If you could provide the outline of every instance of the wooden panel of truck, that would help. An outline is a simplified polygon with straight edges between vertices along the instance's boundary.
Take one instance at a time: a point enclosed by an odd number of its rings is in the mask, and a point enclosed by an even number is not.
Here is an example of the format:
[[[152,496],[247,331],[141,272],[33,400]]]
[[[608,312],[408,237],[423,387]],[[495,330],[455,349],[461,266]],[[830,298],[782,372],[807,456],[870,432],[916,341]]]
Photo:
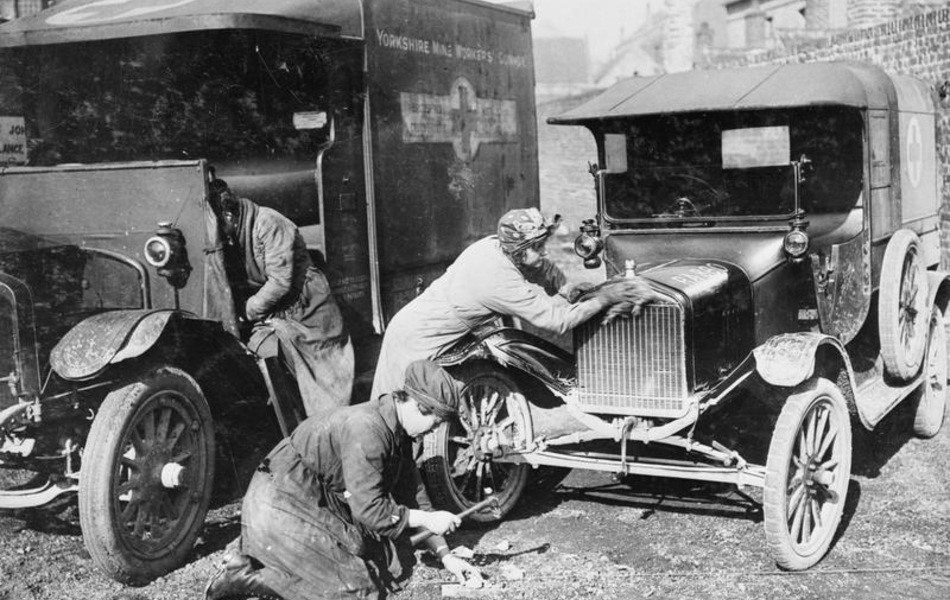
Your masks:
[[[470,243],[494,231],[498,217],[509,208],[538,205],[537,138],[534,104],[534,81],[530,26],[531,14],[463,0],[420,0],[412,1],[375,1],[368,5],[366,40],[369,63],[369,90],[373,114],[375,195],[384,309],[388,318],[430,281]]]

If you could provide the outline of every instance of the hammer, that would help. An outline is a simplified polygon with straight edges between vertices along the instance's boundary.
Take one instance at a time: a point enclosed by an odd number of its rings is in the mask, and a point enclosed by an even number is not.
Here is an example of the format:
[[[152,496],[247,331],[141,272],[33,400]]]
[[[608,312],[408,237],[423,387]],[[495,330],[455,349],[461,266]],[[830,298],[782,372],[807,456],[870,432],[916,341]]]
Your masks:
[[[498,498],[493,495],[489,495],[488,497],[464,510],[456,515],[459,519],[463,519],[490,506],[497,514],[498,510]],[[410,538],[410,542],[414,547],[435,534],[432,531],[424,530],[413,534]]]

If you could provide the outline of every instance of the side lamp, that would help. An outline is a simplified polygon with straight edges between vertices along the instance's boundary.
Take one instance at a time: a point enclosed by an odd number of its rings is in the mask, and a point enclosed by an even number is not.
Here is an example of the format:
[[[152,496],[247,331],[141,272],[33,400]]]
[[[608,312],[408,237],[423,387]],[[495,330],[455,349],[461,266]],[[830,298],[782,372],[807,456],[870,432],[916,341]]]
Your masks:
[[[185,238],[180,229],[174,228],[170,222],[160,222],[155,235],[148,239],[144,246],[144,254],[146,261],[156,269],[158,274],[163,277],[176,289],[180,289],[185,286],[192,270],[187,254]]]

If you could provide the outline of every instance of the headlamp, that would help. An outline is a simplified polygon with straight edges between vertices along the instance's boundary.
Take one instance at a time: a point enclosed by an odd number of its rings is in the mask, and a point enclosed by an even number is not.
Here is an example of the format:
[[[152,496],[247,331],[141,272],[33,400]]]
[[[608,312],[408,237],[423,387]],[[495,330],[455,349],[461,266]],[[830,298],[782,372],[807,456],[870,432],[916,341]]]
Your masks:
[[[583,233],[574,240],[574,251],[580,258],[587,259],[599,253],[602,248],[602,241],[600,238],[596,238],[586,233]]]
[[[603,240],[600,236],[600,229],[594,220],[590,219],[582,222],[580,229],[581,233],[574,241],[574,252],[584,260],[584,266],[589,269],[598,268],[601,264],[601,259],[599,255],[603,248]]]
[[[146,241],[143,251],[146,261],[156,269],[158,274],[163,277],[175,288],[179,289],[185,286],[189,277],[192,268],[188,259],[184,236],[179,229],[172,227],[171,223],[161,222],[155,235]]]
[[[783,248],[793,262],[802,260],[809,247],[809,237],[802,229],[794,229],[787,233],[783,241]]]
[[[153,236],[146,241],[144,249],[145,260],[154,267],[159,268],[163,267],[167,265],[172,255],[172,249],[170,243],[165,237],[157,236]]]

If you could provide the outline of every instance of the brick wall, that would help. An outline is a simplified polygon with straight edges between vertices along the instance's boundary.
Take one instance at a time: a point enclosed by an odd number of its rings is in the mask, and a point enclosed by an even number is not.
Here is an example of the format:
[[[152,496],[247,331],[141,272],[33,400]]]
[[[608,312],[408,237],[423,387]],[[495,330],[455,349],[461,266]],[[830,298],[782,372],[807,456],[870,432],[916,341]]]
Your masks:
[[[950,7],[936,10],[866,28],[853,30],[821,39],[801,42],[799,46],[746,53],[745,58],[720,61],[720,66],[748,66],[752,65],[844,60],[855,60],[877,65],[887,71],[912,75],[936,85],[950,79],[950,11]],[[939,172],[943,182],[943,193],[941,215],[941,244],[945,250],[950,249],[950,99],[942,102],[939,111],[937,129],[937,150],[940,164]],[[855,4],[864,4],[869,11],[873,5],[883,10],[890,4],[901,4],[885,0],[870,0]],[[944,251],[941,268],[949,268],[948,259],[950,252]]]
[[[593,218],[596,206],[596,199],[593,180],[588,171],[588,163],[597,161],[596,147],[593,136],[586,128],[577,126],[556,126],[545,123],[548,117],[559,115],[580,104],[591,96],[585,95],[542,102],[538,103],[539,172],[541,210],[547,214],[559,213],[563,215],[567,224],[572,230],[576,230],[582,220]]]

